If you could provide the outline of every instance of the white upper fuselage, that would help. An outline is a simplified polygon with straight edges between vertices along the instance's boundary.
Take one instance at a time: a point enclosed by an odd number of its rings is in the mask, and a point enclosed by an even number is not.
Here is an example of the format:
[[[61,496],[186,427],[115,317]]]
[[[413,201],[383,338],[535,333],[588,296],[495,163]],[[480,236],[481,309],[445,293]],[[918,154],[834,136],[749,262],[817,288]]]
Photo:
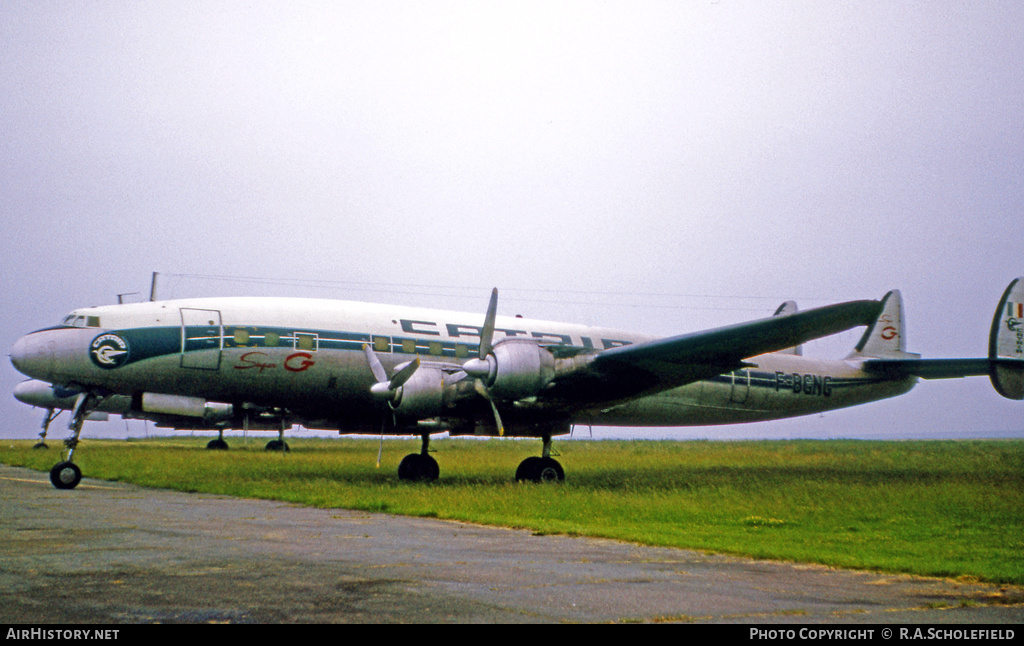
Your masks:
[[[207,298],[93,307],[75,310],[62,325],[27,334],[12,347],[12,362],[25,375],[60,385],[133,396],[143,393],[162,393],[298,411],[307,422],[345,430],[369,419],[380,410],[369,391],[375,380],[362,347],[369,345],[389,372],[412,359],[458,367],[479,353],[482,314],[342,301],[282,298]],[[749,359],[749,367],[706,380],[627,401],[601,402],[569,412],[573,423],[636,426],[675,426],[757,421],[814,413],[898,395],[911,389],[916,379],[887,380],[861,370],[857,361],[819,361],[788,353],[774,353]],[[543,345],[561,345],[555,371],[570,371],[581,358],[614,347],[652,340],[651,336],[604,328],[509,317],[496,317],[494,342],[510,337],[536,339]]]

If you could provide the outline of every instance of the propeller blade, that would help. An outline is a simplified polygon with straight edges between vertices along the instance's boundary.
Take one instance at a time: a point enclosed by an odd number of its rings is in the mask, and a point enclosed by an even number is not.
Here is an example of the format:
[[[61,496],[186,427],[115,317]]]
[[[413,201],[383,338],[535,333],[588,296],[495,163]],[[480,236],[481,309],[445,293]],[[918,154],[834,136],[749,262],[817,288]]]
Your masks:
[[[492,341],[495,327],[495,323],[498,293],[497,288],[493,288],[488,308],[485,316],[485,320],[481,335],[479,353],[479,359],[484,360],[493,350]]]
[[[394,374],[389,383],[389,389],[393,391],[399,388],[408,381],[420,366],[420,358],[418,357],[412,361],[403,366]]]
[[[363,349],[366,356],[372,372],[377,382],[384,382],[388,381],[386,372],[378,357],[368,344],[363,344]]]
[[[383,449],[384,439],[385,434],[388,427],[388,419],[386,415],[382,419],[381,434],[376,465],[377,469],[381,465]],[[394,410],[389,401],[388,407],[391,412],[391,428],[395,428],[396,424],[396,420]]]
[[[493,413],[498,431],[499,431],[499,436],[504,436],[504,427],[497,406],[484,383],[477,378],[474,382],[474,387],[479,394],[490,403]]]

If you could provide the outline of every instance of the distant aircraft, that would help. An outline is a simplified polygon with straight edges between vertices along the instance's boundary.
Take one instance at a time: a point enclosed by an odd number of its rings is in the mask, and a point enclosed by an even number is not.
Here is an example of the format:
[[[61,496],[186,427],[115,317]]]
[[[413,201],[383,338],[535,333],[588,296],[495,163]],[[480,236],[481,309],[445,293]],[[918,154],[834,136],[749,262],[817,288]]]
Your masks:
[[[61,324],[25,335],[12,346],[11,363],[34,380],[19,386],[23,401],[49,409],[43,432],[57,409],[71,410],[67,458],[53,467],[49,477],[56,488],[75,488],[82,473],[72,460],[84,422],[90,414],[107,412],[157,421],[178,428],[284,428],[293,424],[345,433],[421,435],[422,451],[404,457],[397,474],[406,480],[435,480],[439,464],[427,453],[431,434],[538,437],[543,441],[542,456],[526,458],[515,473],[518,481],[563,481],[563,467],[550,456],[552,436],[568,434],[573,424],[616,426],[686,426],[762,421],[816,413],[892,397],[909,391],[919,379],[987,375],[1002,396],[1024,400],[1024,278],[1015,279],[1005,290],[993,318],[987,359],[924,359],[905,350],[901,295],[892,290],[880,301],[853,301],[800,312],[788,301],[772,317],[665,339],[602,328],[497,316],[498,290],[493,290],[485,315],[331,300],[264,298],[218,298],[162,301],[83,308],[71,312]],[[802,357],[800,344],[859,326],[868,327],[850,355],[836,362]]]

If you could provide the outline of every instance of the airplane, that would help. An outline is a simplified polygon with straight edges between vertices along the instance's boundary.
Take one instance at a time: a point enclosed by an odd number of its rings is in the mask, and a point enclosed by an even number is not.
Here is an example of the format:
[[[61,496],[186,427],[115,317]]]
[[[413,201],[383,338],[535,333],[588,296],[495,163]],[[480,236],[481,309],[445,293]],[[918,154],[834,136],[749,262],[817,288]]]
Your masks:
[[[919,380],[987,375],[1000,396],[1024,400],[1024,279],[1014,279],[1002,294],[992,321],[987,358],[925,359],[906,350],[901,293],[893,289],[879,301],[858,300],[801,311],[788,300],[771,317],[665,338],[604,328],[497,315],[498,289],[493,290],[484,315],[441,310],[333,300],[246,297],[183,299],[89,307],[73,310],[60,324],[23,335],[11,348],[13,367],[35,381],[22,390],[42,390],[47,409],[68,408],[71,412],[66,457],[52,468],[49,479],[57,489],[74,489],[83,475],[73,460],[84,422],[92,413],[105,412],[216,427],[242,428],[272,419],[283,431],[285,423],[348,434],[419,435],[422,450],[404,457],[397,472],[401,480],[432,481],[439,477],[439,463],[428,453],[431,434],[532,437],[542,439],[542,455],[526,458],[515,472],[518,481],[564,481],[564,468],[551,455],[552,437],[568,434],[574,425],[678,427],[762,421],[812,414],[892,397],[908,392]],[[851,353],[839,361],[803,357],[801,344],[863,325],[866,329]]]

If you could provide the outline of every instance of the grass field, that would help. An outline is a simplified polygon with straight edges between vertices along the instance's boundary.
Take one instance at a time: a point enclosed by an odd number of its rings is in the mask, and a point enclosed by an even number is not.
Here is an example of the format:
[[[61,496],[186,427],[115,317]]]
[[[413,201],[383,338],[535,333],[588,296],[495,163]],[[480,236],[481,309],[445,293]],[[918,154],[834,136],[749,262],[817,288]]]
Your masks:
[[[556,441],[555,448],[566,471],[566,483],[553,485],[519,484],[512,477],[519,460],[539,453],[539,441],[444,439],[431,443],[441,469],[441,480],[430,484],[401,483],[396,477],[397,464],[405,454],[418,451],[419,441],[386,440],[383,464],[376,469],[377,440],[289,438],[290,453],[265,453],[266,438],[232,438],[229,452],[205,451],[206,438],[185,437],[129,441],[85,441],[74,456],[86,476],[179,490],[291,501],[307,505],[377,511],[531,529],[536,532],[605,537],[648,544],[845,567],[1024,584],[1024,440],[962,441],[762,441],[758,442],[658,441]],[[31,442],[1,441],[0,463],[47,470],[59,460],[57,449],[31,450]]]

